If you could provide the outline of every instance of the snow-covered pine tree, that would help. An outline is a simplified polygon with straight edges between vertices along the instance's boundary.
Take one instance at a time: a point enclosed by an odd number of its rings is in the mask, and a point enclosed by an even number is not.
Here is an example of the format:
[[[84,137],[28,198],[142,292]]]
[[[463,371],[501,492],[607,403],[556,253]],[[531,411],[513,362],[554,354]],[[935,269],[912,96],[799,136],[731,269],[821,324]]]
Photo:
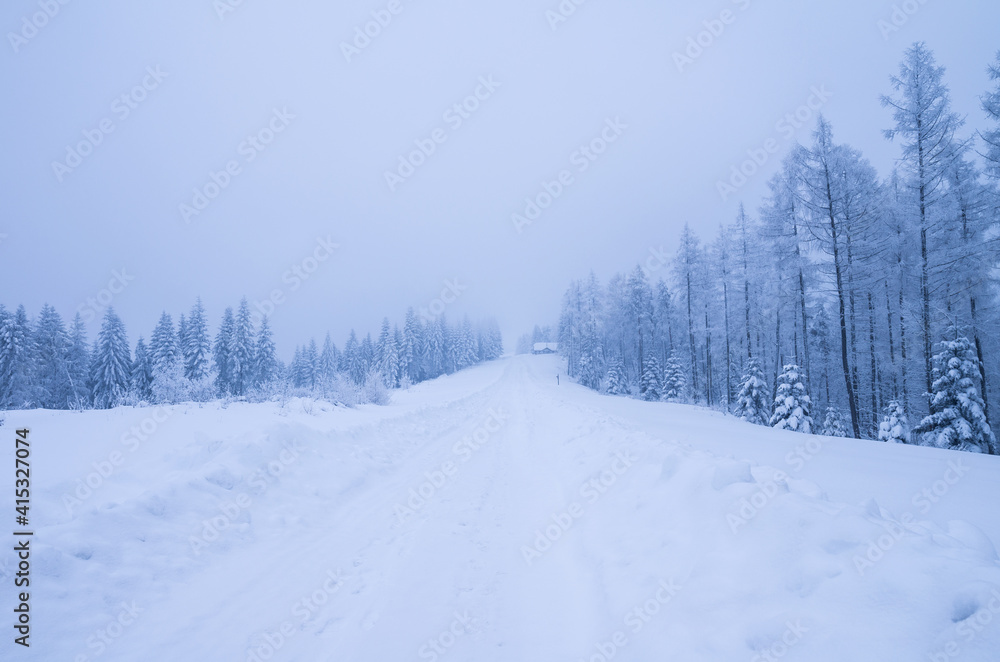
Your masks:
[[[0,405],[4,408],[32,407],[33,392],[31,362],[33,351],[33,341],[28,317],[24,306],[20,305],[13,315],[0,310]]]
[[[302,364],[302,347],[297,345],[295,348],[292,361],[289,365],[287,378],[293,388],[303,388],[304,382]]]
[[[181,402],[189,397],[190,385],[184,377],[183,353],[170,315],[164,312],[154,330],[149,347],[149,356],[152,369],[152,382],[151,387],[152,401],[163,404]]]
[[[667,359],[664,378],[664,394],[663,399],[669,402],[673,402],[677,403],[686,401],[687,381],[683,368],[675,353],[671,351]]]
[[[93,387],[93,400],[95,408],[108,409],[123,403],[128,393],[131,369],[131,354],[124,324],[112,307],[108,307],[105,313],[94,351],[91,372]]]
[[[68,401],[68,407],[75,409],[82,409],[90,403],[90,391],[88,387],[88,379],[90,356],[86,335],[86,326],[79,312],[75,314],[70,332],[69,345],[66,361],[67,371],[67,378],[70,390]]]
[[[393,330],[393,335],[395,351],[394,355],[395,377],[395,383],[397,387],[401,385],[405,377],[402,362],[402,354],[404,343],[403,335],[401,329],[395,324]],[[437,377],[444,372],[445,358],[445,337],[437,331],[442,328],[443,320],[439,319],[438,324],[432,325],[432,333],[439,336],[440,340],[439,350],[436,350],[431,353],[431,365],[434,365],[436,372],[432,372],[432,376]]]
[[[610,395],[622,395],[628,393],[628,387],[624,371],[623,362],[619,359],[615,359],[611,364],[605,379],[605,392]]]
[[[831,406],[827,408],[823,424],[822,435],[831,437],[846,438],[850,436],[847,429],[844,417],[840,410],[835,407]]]
[[[908,421],[902,403],[898,401],[891,401],[886,408],[884,417],[880,424],[878,437],[879,441],[894,443],[908,443]]]
[[[189,343],[189,336],[190,334],[188,321],[184,314],[180,314],[177,331],[177,342],[178,360],[182,367],[182,371],[186,374],[186,348]]]
[[[477,363],[477,358],[475,348],[474,336],[471,323],[467,315],[463,320],[461,328],[458,335],[458,350],[456,356],[456,362],[459,370],[469,367]]]
[[[33,349],[34,353],[33,363],[35,391],[34,401],[39,407],[51,409],[66,409],[69,405],[71,393],[67,370],[67,361],[69,346],[69,339],[61,318],[54,308],[45,303],[35,324]]]
[[[278,377],[278,364],[276,356],[276,351],[269,324],[269,320],[266,316],[261,319],[260,327],[258,331],[253,355],[252,384],[256,389],[267,389]]]
[[[500,358],[503,354],[503,344],[502,335],[498,322],[493,318],[488,318],[483,324],[481,329],[483,342],[482,347],[483,347],[482,354],[480,358],[483,361],[490,361]]]
[[[327,332],[324,341],[319,360],[317,380],[325,397],[333,385],[337,374],[339,359],[339,352],[332,340],[329,332]]]
[[[143,338],[140,336],[136,344],[130,375],[130,386],[131,400],[137,403],[149,403],[152,399],[153,369],[151,357]]]
[[[759,360],[755,357],[748,360],[741,381],[734,411],[734,415],[748,422],[759,425],[766,425],[769,417],[767,386]]]
[[[445,321],[443,315],[428,323],[426,337],[426,370],[429,378],[434,378],[445,373]],[[399,344],[400,333],[397,327],[392,334],[396,340],[396,361],[399,365],[402,348]],[[399,383],[399,375],[397,374],[395,383]]]
[[[153,368],[154,381],[158,373],[166,373],[176,364],[180,356],[177,339],[171,316],[167,313],[163,312],[153,332],[149,347],[150,360]]]
[[[351,329],[347,342],[346,341],[342,355],[343,363],[342,372],[345,372],[356,385],[360,385],[364,382],[365,376],[363,365],[363,360],[360,354],[360,346],[354,329]]]
[[[412,306],[406,312],[403,331],[404,342],[401,353],[401,359],[402,369],[407,376],[410,383],[418,383],[422,378],[422,364],[421,359],[424,341],[422,335],[422,327]],[[363,369],[361,374],[355,381],[359,384],[364,383]]]
[[[768,423],[771,427],[809,434],[813,431],[813,421],[811,417],[811,400],[803,383],[804,376],[796,364],[784,365],[783,370],[778,379],[777,392],[771,417]]]
[[[230,360],[230,381],[232,395],[241,396],[245,395],[253,380],[253,372],[255,336],[254,324],[247,299],[243,297],[237,310],[230,342],[229,356]]]
[[[640,385],[640,394],[642,399],[648,401],[660,401],[663,397],[663,385],[660,365],[656,356],[651,353],[646,358],[644,362],[644,368]]]
[[[319,365],[319,353],[318,346],[314,338],[311,338],[309,344],[303,348],[301,364],[303,386],[311,390],[316,390]]]
[[[937,447],[996,454],[996,440],[983,412],[983,401],[979,393],[980,365],[974,349],[967,337],[959,336],[952,340],[947,340],[939,343],[939,352],[933,356],[933,382],[930,403],[930,412],[913,431],[925,444]]]
[[[393,346],[393,339],[391,333],[389,320],[386,316],[383,320],[379,336],[375,344],[375,368],[386,387],[392,388],[395,382],[394,365],[393,367],[395,349]]]
[[[235,322],[233,311],[231,307],[226,307],[220,326],[216,336],[213,348],[213,357],[216,375],[215,382],[216,390],[219,396],[225,397],[232,393],[232,361],[231,357],[232,337],[234,332]]]
[[[185,377],[193,382],[197,382],[208,376],[210,365],[210,356],[212,348],[208,332],[205,312],[199,296],[190,312],[187,322],[186,342],[183,346]]]

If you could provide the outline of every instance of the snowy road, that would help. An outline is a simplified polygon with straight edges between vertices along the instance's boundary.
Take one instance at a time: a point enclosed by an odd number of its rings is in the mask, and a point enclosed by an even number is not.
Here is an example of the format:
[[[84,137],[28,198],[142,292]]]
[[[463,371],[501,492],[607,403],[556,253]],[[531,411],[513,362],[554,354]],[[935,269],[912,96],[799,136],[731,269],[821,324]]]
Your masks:
[[[996,508],[1000,471],[994,458],[778,433],[697,409],[604,397],[555,378],[561,367],[556,358],[515,357],[412,388],[388,407],[322,410],[317,404],[234,405],[225,410],[174,407],[154,432],[91,495],[67,508],[65,502],[92,465],[120,446],[122,432],[152,411],[64,413],[28,412],[20,416],[36,438],[75,443],[38,453],[39,476],[47,476],[38,498],[48,515],[38,528],[35,647],[13,659],[5,636],[2,659],[75,660],[511,660],[850,660],[925,659],[954,643],[959,654],[940,659],[991,660],[1000,643],[1000,566],[988,537],[997,530]],[[948,488],[926,512],[909,497],[939,482]],[[871,466],[886,466],[882,485],[864,479]],[[891,473],[902,462],[906,475]]]

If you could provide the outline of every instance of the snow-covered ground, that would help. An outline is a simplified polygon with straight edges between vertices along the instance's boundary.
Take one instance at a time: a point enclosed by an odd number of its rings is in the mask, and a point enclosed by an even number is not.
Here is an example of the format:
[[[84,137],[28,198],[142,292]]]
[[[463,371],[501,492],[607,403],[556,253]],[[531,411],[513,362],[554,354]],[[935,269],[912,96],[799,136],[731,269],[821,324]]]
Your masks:
[[[606,397],[556,378],[562,363],[557,358],[525,356],[498,361],[396,393],[390,406],[347,409],[307,401],[74,412],[8,412],[3,429],[5,465],[13,468],[13,429],[30,427],[33,455],[32,647],[15,650],[9,625],[0,647],[3,660],[326,660],[693,661],[996,660],[1000,652],[1000,568],[992,541],[1000,541],[1000,462],[999,458],[773,431],[697,408]],[[11,615],[16,557],[8,544],[0,555],[2,609]]]

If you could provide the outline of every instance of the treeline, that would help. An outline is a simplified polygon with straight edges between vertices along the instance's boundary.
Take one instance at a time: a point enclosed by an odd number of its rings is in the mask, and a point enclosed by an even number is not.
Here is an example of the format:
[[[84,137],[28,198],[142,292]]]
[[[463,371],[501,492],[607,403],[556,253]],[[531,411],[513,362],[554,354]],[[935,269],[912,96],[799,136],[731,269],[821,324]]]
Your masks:
[[[170,314],[163,312],[148,341],[139,336],[132,351],[124,323],[111,307],[106,310],[97,339],[89,345],[85,325],[78,312],[68,329],[59,314],[47,304],[33,321],[21,304],[13,314],[0,305],[0,409],[64,409],[109,408],[121,405],[160,404],[230,398],[260,401],[280,395],[312,395],[351,405],[366,402],[385,403],[388,389],[402,387],[502,356],[502,337],[494,319],[474,327],[468,318],[458,325],[449,325],[444,316],[422,320],[409,308],[402,330],[385,319],[376,342],[369,334],[359,342],[353,330],[341,351],[327,334],[321,350],[314,339],[296,349],[293,361],[287,365],[279,360],[267,317],[256,322],[245,297],[236,310],[226,308],[214,338],[210,338],[205,310],[199,300],[175,325]]]
[[[705,245],[686,225],[668,272],[654,282],[641,267],[602,286],[594,276],[572,284],[565,296],[558,335],[572,375],[591,388],[648,398],[694,402],[731,412],[758,423],[857,437],[923,443],[996,453],[988,403],[997,399],[995,375],[1000,364],[996,279],[1000,210],[1000,53],[989,71],[998,86],[981,99],[992,130],[963,134],[964,120],[952,111],[943,71],[926,45],[918,43],[909,48],[881,103],[892,115],[884,135],[902,148],[896,168],[883,179],[859,150],[835,141],[831,125],[821,117],[810,144],[796,146],[784,160],[754,218],[744,208]]]

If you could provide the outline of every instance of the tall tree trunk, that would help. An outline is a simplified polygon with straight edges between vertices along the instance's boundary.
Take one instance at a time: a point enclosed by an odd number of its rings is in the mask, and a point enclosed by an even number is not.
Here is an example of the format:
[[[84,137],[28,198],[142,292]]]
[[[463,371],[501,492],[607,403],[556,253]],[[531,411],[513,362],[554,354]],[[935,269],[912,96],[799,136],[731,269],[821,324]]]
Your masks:
[[[871,432],[875,433],[873,438],[877,438],[879,404],[878,400],[879,390],[879,383],[878,379],[875,342],[876,337],[875,332],[875,310],[872,293],[870,290],[867,296],[868,300],[869,316],[869,344],[871,379],[871,395],[872,421]]]
[[[929,254],[927,238],[927,213],[925,159],[925,147],[923,143],[922,118],[917,117],[918,155],[919,203],[921,251],[921,268],[922,328],[924,355],[926,392],[929,398],[932,391],[932,348],[930,306],[929,266]]]
[[[713,404],[713,378],[712,361],[711,338],[711,332],[709,324],[709,308],[707,299],[706,297],[705,309],[706,345],[706,398],[707,406],[711,407]]]
[[[970,296],[970,304],[974,341],[980,366],[980,382],[982,397],[984,404],[984,414],[987,424],[989,424],[989,400],[987,378],[981,339],[979,331],[977,305],[975,296]]]
[[[896,362],[894,338],[893,317],[891,309],[891,305],[888,280],[884,281],[885,289],[885,297],[887,317],[887,324],[888,338],[890,357],[890,364],[892,369],[893,383],[893,400],[899,401],[899,386]]]
[[[730,412],[730,404],[732,399],[731,364],[730,326],[728,300],[728,285],[725,273],[724,275],[723,286],[725,314],[724,312],[726,343],[726,359],[725,363],[726,375],[726,398],[725,405],[727,414]]]
[[[686,278],[689,344],[691,358],[692,380],[692,393],[697,395],[698,389],[697,354],[693,323],[692,300],[692,279],[690,270],[687,271]]]

